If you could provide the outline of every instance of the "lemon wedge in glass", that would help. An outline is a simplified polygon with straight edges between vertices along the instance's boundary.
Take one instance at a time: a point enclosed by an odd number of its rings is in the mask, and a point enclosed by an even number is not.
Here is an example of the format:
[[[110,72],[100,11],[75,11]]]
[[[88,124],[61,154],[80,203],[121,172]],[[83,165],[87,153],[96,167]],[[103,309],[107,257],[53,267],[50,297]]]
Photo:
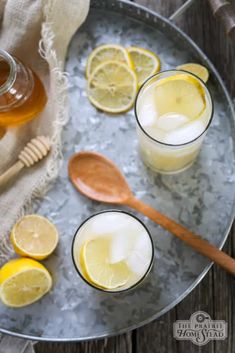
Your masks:
[[[41,260],[46,258],[53,252],[56,247],[58,243],[58,232],[56,228],[47,218],[35,214],[25,216],[18,221],[14,226],[12,230],[10,238],[16,253],[22,256],[27,256],[36,259]]]
[[[158,56],[154,53],[148,50],[142,48],[136,47],[130,47],[129,46],[128,51],[133,62],[137,77],[139,86],[143,84],[145,80],[156,73],[160,70],[160,60]]]
[[[198,80],[192,76],[185,74],[180,74],[178,75],[164,78],[159,81],[156,86],[154,92],[154,98],[157,109],[158,115],[160,116],[170,112],[172,112],[187,116],[191,119],[194,119],[200,116],[203,112],[206,106],[204,90],[202,86]]]
[[[107,237],[101,237],[92,239],[86,242],[83,246],[80,257],[81,267],[83,269],[84,277],[92,284],[99,287],[111,290],[126,284],[130,276],[130,270],[124,261],[121,261],[113,264],[109,263],[110,245],[111,240]]]
[[[207,82],[209,77],[209,73],[206,67],[203,66],[199,64],[195,63],[188,63],[181,65],[177,66],[177,69],[180,70],[188,71],[188,72],[192,73],[198,77],[203,81],[206,83]]]
[[[110,113],[119,113],[124,112],[128,110],[133,106],[135,99],[137,91],[137,78],[135,72],[129,67],[127,65],[117,61],[107,61],[97,67],[96,68],[88,79],[87,90],[88,97],[93,105],[97,108],[103,111]]]
[[[96,68],[98,66],[103,63],[107,61],[118,61],[125,64],[131,68],[133,69],[134,68],[129,54],[127,50],[123,47],[119,45],[112,44],[108,44],[106,45],[102,45],[93,50],[89,57],[88,58],[86,69],[86,75],[88,79],[90,75],[91,75]]]
[[[51,276],[48,271],[43,265],[36,261],[28,258],[21,258],[12,260],[5,264],[0,270],[0,297],[3,303],[8,306],[13,307],[22,307],[33,303],[38,300],[48,292],[51,288],[52,284],[52,280]]]

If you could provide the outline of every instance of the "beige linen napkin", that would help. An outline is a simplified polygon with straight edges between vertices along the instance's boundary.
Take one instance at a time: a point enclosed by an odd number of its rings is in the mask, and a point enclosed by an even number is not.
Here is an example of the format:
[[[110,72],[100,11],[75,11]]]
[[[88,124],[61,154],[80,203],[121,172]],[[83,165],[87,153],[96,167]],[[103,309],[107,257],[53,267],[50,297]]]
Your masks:
[[[62,72],[68,44],[73,34],[85,19],[89,8],[89,0],[0,0],[0,48],[8,51],[19,58],[22,62],[31,67],[42,79],[47,91],[48,101],[46,108],[37,119],[20,128],[9,130],[0,143],[0,174],[17,160],[17,156],[26,143],[33,137],[42,134],[50,137],[52,144],[52,150],[49,156],[43,161],[31,168],[29,173],[22,173],[20,177],[11,187],[4,190],[0,195],[0,265],[11,256],[12,250],[8,243],[9,230],[17,219],[28,210],[33,197],[41,196],[47,189],[48,183],[56,177],[61,163],[61,133],[63,126],[68,121],[67,92],[67,79],[66,74]],[[0,343],[0,353],[7,353],[6,348],[2,348]],[[13,348],[8,351],[14,353]],[[16,351],[19,352],[19,345]],[[7,341],[9,345],[9,340],[1,339]]]

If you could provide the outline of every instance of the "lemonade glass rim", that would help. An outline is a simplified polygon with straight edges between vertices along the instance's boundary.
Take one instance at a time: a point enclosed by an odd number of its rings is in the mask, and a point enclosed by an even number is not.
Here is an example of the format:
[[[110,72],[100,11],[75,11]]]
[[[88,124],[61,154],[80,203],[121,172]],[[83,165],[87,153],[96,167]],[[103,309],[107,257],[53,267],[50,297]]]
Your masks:
[[[140,87],[136,96],[134,107],[134,110],[136,121],[139,127],[145,135],[153,141],[164,146],[177,147],[185,146],[190,144],[194,142],[200,138],[208,129],[212,121],[214,113],[214,104],[212,98],[212,96],[209,89],[203,80],[196,75],[192,73],[185,70],[171,69],[167,69],[169,70],[163,70],[153,75],[146,79]],[[165,73],[170,73],[170,72],[174,73],[178,72],[179,73],[187,73],[187,74],[192,76],[198,80],[202,86],[205,91],[206,93],[207,91],[209,98],[210,96],[211,112],[210,117],[206,126],[202,133],[195,138],[187,142],[182,143],[178,144],[172,144],[163,142],[156,139],[146,132],[139,120],[137,112],[137,103],[140,93],[150,80]]]
[[[136,216],[126,211],[121,210],[117,209],[109,209],[107,210],[103,210],[98,212],[91,215],[82,222],[77,229],[73,237],[71,249],[72,259],[75,268],[78,274],[82,279],[85,282],[90,286],[95,289],[102,292],[115,294],[118,293],[126,292],[133,289],[142,283],[144,280],[148,275],[152,268],[154,259],[154,245],[152,237],[148,229],[144,223]],[[95,217],[101,214],[108,213],[114,213],[112,212],[122,213],[127,215],[133,218],[137,221],[143,226],[147,233],[149,237],[152,251],[150,263],[147,270],[146,271],[142,277],[135,283],[129,287],[124,289],[116,290],[111,290],[95,286],[84,277],[82,273],[79,269],[76,263],[74,255],[74,245],[77,235],[79,231],[85,223],[87,223],[90,219]]]

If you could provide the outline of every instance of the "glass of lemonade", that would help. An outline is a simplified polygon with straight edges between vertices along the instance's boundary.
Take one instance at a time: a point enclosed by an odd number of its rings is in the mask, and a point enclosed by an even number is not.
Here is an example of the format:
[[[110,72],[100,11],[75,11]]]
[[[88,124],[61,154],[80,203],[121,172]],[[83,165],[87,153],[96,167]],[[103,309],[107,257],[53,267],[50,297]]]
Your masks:
[[[185,71],[177,70],[170,70],[168,71],[163,71],[151,77],[143,84],[138,93],[135,105],[135,112],[137,124],[137,132],[141,155],[145,164],[153,170],[161,173],[170,174],[177,173],[190,167],[198,155],[203,139],[212,120],[213,112],[212,98],[204,82],[194,75]]]
[[[149,232],[143,223],[134,216],[126,212],[117,210],[108,210],[93,215],[83,222],[77,231],[74,237],[72,247],[72,256],[75,267],[83,280],[94,288],[107,292],[120,292],[131,289],[141,283],[150,271],[153,263],[154,253],[153,241]]]

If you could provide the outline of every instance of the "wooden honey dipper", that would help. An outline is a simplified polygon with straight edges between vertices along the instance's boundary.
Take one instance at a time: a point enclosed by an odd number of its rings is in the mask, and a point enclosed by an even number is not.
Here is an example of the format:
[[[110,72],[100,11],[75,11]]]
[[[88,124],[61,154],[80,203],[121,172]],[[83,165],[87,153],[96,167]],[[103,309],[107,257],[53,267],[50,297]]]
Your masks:
[[[9,180],[15,176],[25,167],[30,167],[41,160],[47,155],[50,150],[51,146],[49,141],[47,137],[43,136],[36,136],[38,137],[32,139],[25,147],[20,153],[18,157],[18,161],[5,172],[1,175],[0,176],[0,187],[6,184]]]

